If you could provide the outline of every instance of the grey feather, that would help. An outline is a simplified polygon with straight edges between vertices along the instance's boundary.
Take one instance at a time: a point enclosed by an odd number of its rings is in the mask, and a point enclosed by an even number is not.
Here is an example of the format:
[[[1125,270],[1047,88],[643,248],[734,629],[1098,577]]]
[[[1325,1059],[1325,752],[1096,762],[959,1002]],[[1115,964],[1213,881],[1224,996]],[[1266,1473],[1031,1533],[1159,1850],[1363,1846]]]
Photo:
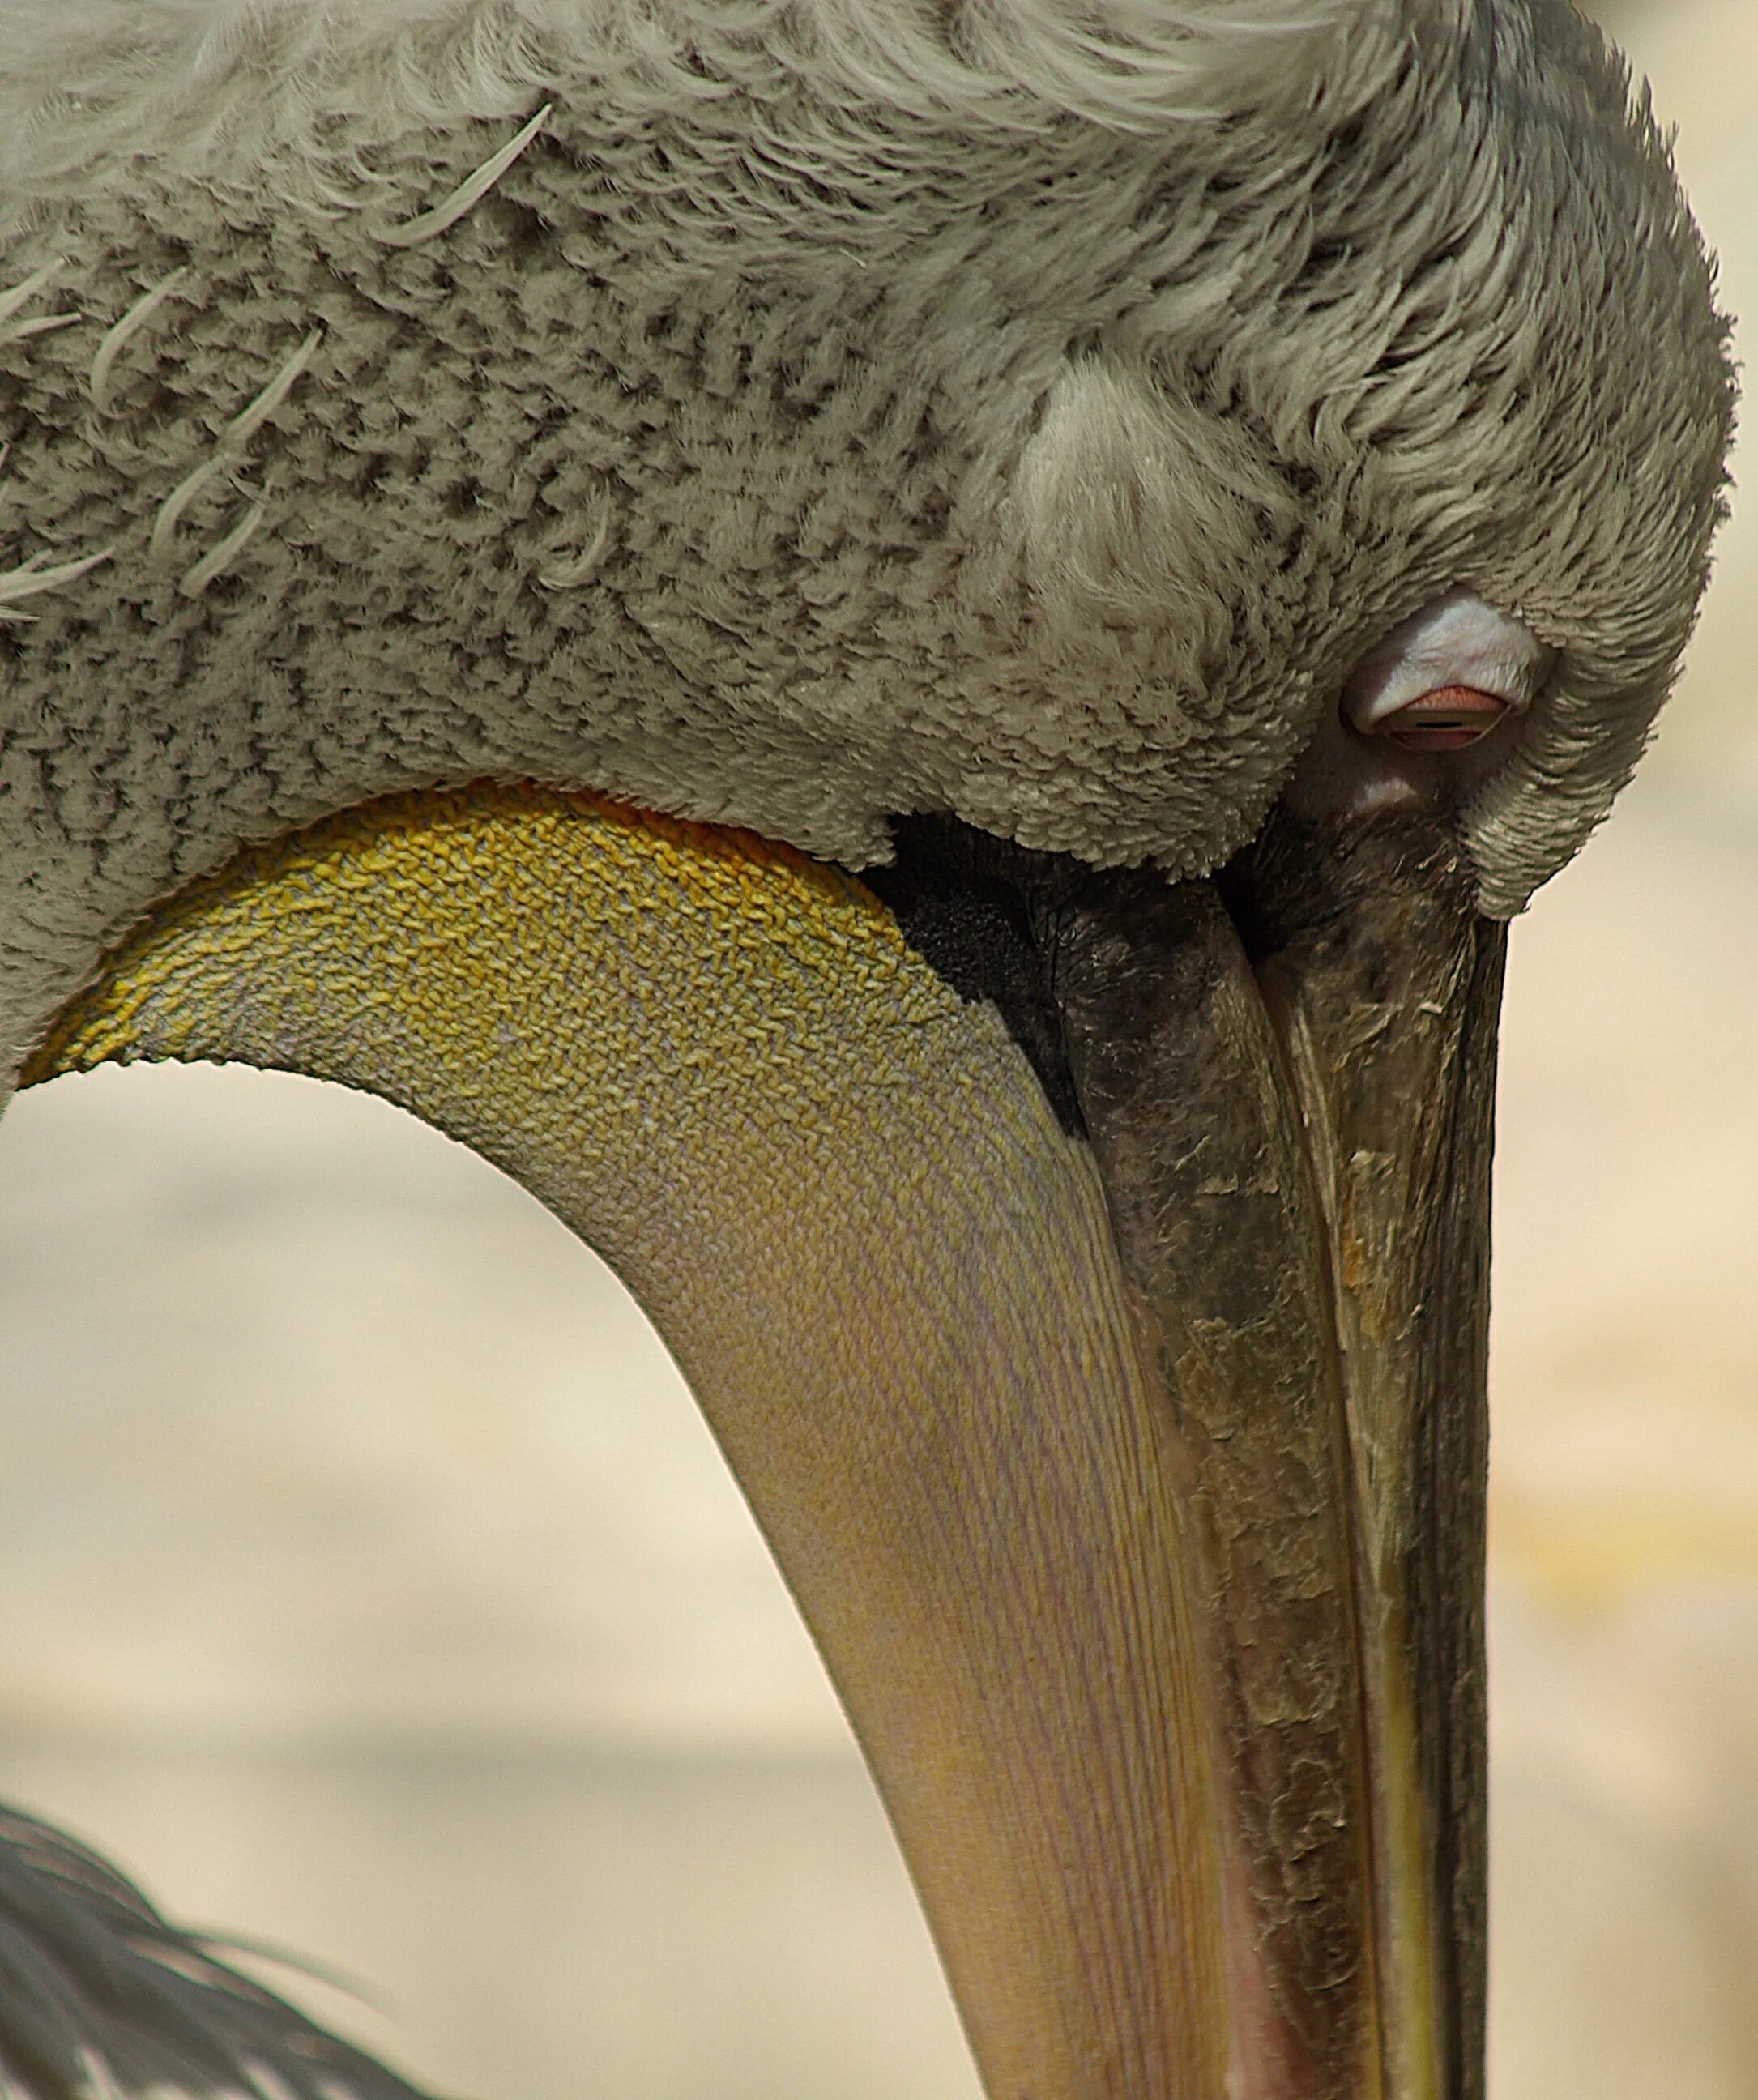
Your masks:
[[[0,2089],[33,2100],[112,2100],[112,2095],[156,2095],[165,2100],[229,2095],[241,2100],[423,2100],[416,2089],[358,2049],[336,2038],[218,1957],[212,1943],[171,1925],[140,1891],[96,1855],[62,1833],[15,1811],[0,1811]]]
[[[130,921],[238,844],[401,787],[491,775],[590,785],[673,813],[741,823],[857,866],[886,857],[893,815],[940,810],[1032,845],[1187,871],[1210,866],[1252,833],[1355,660],[1395,623],[1455,583],[1522,617],[1558,655],[1517,758],[1465,818],[1487,910],[1513,911],[1602,817],[1638,753],[1690,632],[1720,509],[1732,387],[1709,270],[1654,127],[1598,37],[1563,0],[1229,0],[1228,6],[734,0],[384,0],[255,8],[236,0],[0,0],[1,285],[21,294],[0,364],[0,1038],[22,1048]]]
[[[1465,817],[1487,910],[1508,913],[1580,844],[1632,766],[1689,635],[1720,508],[1732,386],[1709,269],[1653,126],[1598,36],[1562,0],[1235,0],[1173,8],[1134,0],[812,1],[457,0],[0,2],[0,285],[20,296],[1,338],[0,1043],[24,1045],[126,924],[238,844],[399,788],[496,775],[589,785],[666,811],[745,825],[857,867],[886,857],[893,816],[940,810],[1031,845],[1183,872],[1209,867],[1251,836],[1355,661],[1397,621],[1455,584],[1524,619],[1558,657],[1516,758]]]

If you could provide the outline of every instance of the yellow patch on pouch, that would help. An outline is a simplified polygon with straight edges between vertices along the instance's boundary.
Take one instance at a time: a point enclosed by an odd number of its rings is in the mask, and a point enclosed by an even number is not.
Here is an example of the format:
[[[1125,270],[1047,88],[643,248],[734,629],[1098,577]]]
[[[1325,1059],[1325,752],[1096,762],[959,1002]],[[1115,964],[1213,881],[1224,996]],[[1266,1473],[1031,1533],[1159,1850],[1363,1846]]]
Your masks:
[[[641,813],[592,794],[484,783],[386,799],[254,848],[162,905],[117,948],[100,981],[73,1002],[22,1074],[22,1085],[108,1061],[230,1060],[330,1079],[387,1096],[485,1154],[577,1224],[615,1260],[667,1237],[651,1207],[660,1191],[679,1224],[711,1177],[719,1210],[734,1185],[760,1214],[778,1196],[768,1132],[847,1145],[886,1104],[906,1114],[929,1076],[998,1054],[987,1027],[906,946],[889,912],[850,876],[747,833]],[[591,1185],[593,1218],[579,1217],[579,1191]]]
[[[688,1348],[675,1304],[703,1305],[703,1266],[750,1277],[822,1308],[840,1264],[824,1256],[826,1233],[849,1246],[889,1216],[897,1290],[914,1260],[911,1243],[957,1189],[976,1207],[1002,1200],[1060,1158],[1064,1146],[1035,1082],[994,1012],[962,1002],[906,945],[886,907],[851,876],[746,832],[654,816],[590,794],[479,783],[368,803],[258,847],[161,905],[117,949],[100,980],[70,1004],[22,1075],[24,1085],[108,1061],[230,1060],[329,1079],[388,1097],[500,1165],[593,1242],[650,1304],[673,1304],[672,1347]],[[850,1328],[882,1351],[892,1343],[871,1261],[848,1274]],[[723,1304],[712,1347],[726,1346]]]
[[[302,1036],[304,1020],[337,1026],[335,1008],[313,1006],[349,983],[373,1008],[392,1008],[443,1056],[480,1045],[487,1016],[498,1063],[540,1052],[525,1031],[533,1016],[518,990],[545,962],[544,986],[576,980],[584,961],[657,976],[670,941],[645,947],[663,920],[690,926],[703,960],[738,977],[740,959],[788,960],[797,979],[817,978],[836,1000],[883,990],[897,1019],[949,999],[905,945],[889,911],[843,871],[749,833],[638,812],[593,794],[487,784],[398,796],[352,810],[268,845],[249,848],[162,906],[117,949],[99,984],[73,1000],[21,1074],[24,1086],[110,1061],[245,1057],[269,1045],[253,1008],[258,988],[274,983],[280,1028]],[[702,1039],[685,1057],[749,1051],[753,1017],[697,1004]],[[557,917],[566,920],[565,949],[553,942]]]

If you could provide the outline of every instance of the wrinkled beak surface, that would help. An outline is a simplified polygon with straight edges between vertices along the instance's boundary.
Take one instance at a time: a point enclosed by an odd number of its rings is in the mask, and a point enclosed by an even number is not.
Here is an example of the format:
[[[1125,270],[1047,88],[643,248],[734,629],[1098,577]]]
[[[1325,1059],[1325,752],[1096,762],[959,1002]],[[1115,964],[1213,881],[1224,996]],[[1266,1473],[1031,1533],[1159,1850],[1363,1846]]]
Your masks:
[[[1217,879],[1175,885],[1001,850],[946,858],[911,893],[964,901],[970,972],[995,984],[1011,1026],[861,884],[737,835],[650,820],[588,799],[490,789],[377,805],[244,859],[157,915],[64,1018],[29,1077],[121,1057],[237,1057],[385,1092],[502,1164],[603,1250],[648,1306],[712,1421],[835,1674],[900,1833],[994,2100],[1472,2100],[1480,2089],[1483,1929],[1482,1584],[1488,1158],[1501,935],[1473,911],[1468,874],[1438,827],[1410,818],[1305,826],[1284,815]]]
[[[1214,885],[1096,884],[1046,914],[1046,936],[1074,1070],[1124,1270],[1159,1379],[1183,1506],[1187,1612],[1198,1647],[1227,1969],[1229,2094],[1461,2096],[1479,2089],[1484,1948],[1483,1595],[1489,1167],[1502,932],[1474,914],[1467,873],[1433,827],[1411,821],[1315,829],[1283,817]]]

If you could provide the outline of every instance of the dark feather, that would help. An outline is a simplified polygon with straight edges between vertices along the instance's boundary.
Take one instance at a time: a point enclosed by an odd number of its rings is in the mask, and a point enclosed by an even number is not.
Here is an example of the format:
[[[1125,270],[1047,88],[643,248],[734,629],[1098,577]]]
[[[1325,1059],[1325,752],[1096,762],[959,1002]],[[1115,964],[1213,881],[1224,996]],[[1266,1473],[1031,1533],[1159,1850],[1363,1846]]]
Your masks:
[[[92,1851],[46,1824],[17,1811],[0,1807],[0,2089],[20,2100],[108,2100],[108,2095],[259,2096],[261,2100],[426,2100],[426,2096],[367,2054],[329,2033],[215,1954],[214,1943],[171,1924],[135,1886]]]

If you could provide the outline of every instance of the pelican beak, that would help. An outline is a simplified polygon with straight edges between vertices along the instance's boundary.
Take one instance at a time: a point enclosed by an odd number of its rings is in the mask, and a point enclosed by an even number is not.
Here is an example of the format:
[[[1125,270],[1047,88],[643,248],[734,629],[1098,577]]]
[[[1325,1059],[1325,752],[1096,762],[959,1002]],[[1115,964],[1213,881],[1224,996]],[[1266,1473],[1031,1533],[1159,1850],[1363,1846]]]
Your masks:
[[[1470,2100],[1481,2091],[1483,1942],[1483,1517],[1488,1159],[1501,933],[1474,910],[1469,871],[1439,827],[1412,819],[1304,824],[1285,814],[1212,880],[1097,872],[932,825],[904,827],[898,864],[865,884],[741,835],[652,820],[589,798],[489,789],[375,805],[243,858],[155,915],[62,1019],[29,1078],[121,1057],[237,1057],[386,1093],[504,1165],[607,1254],[653,1314],[713,1423],[836,1679],[900,1833],[994,2100]]]
[[[1483,1577],[1489,1178],[1504,929],[1478,915],[1463,855],[1434,820],[1277,816],[1215,880],[1170,885],[1149,874],[1096,873],[991,849],[987,874],[1029,918],[1081,1126],[1090,1142],[1148,1391],[1143,1401],[1155,1495],[1168,1498],[1177,1664],[1165,1665],[1159,1727],[1185,1737],[1172,1783],[1198,1796],[1208,1850],[1153,1859],[1136,1832],[1100,1869],[1204,1877],[1201,1953],[1223,1970],[1203,1983],[1207,2058],[1117,2012],[1114,1991],[1142,1989],[1129,1959],[1089,1954],[1078,1968],[1104,1995],[1114,2062],[1101,2076],[1047,2085],[1024,2068],[991,2084],[996,2093],[1227,2095],[1230,2100],[1459,2100],[1481,2091],[1485,1951]],[[931,836],[882,885],[929,952],[949,948],[948,903],[985,879]],[[1073,1648],[1095,1641],[1090,1586],[1068,1596],[1057,1637]],[[1121,1610],[1144,1608],[1114,1568],[1105,1595]],[[1159,1955],[1197,1970],[1188,1915],[1180,1951]],[[1161,1832],[1189,1814],[1170,1802]],[[1144,1522],[1126,1505],[1112,1525]]]
[[[1214,1767],[1229,2021],[1228,2094],[1461,2099],[1481,2092],[1485,1952],[1484,1581],[1489,1179],[1504,929],[1476,914],[1469,871],[1430,824],[1302,825],[1282,817],[1213,885],[1111,884],[1065,909],[1053,937],[1069,1052],[1126,1276],[1158,1370],[1185,1489],[1186,1564]]]

